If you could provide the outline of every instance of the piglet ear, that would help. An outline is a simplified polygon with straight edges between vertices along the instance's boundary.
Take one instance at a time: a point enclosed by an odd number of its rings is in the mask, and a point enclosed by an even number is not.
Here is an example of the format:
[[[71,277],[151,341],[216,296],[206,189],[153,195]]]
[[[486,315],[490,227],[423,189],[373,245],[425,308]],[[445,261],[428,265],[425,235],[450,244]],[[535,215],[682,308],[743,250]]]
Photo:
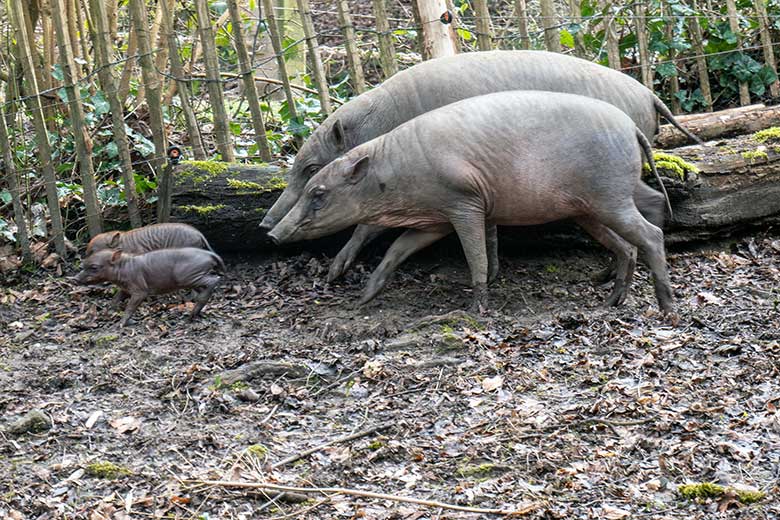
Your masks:
[[[119,260],[122,255],[122,251],[118,249],[113,252],[113,253],[110,260],[110,264],[113,265]]]
[[[346,136],[341,120],[337,119],[334,125],[332,126],[331,135],[333,142],[339,152],[344,152],[347,147],[346,140]]]
[[[350,184],[355,184],[363,180],[367,174],[369,165],[369,156],[362,156],[355,161],[347,172],[346,175],[346,181]]]
[[[120,232],[115,232],[112,236],[108,244],[109,249],[110,248],[116,248],[119,246],[121,234]]]

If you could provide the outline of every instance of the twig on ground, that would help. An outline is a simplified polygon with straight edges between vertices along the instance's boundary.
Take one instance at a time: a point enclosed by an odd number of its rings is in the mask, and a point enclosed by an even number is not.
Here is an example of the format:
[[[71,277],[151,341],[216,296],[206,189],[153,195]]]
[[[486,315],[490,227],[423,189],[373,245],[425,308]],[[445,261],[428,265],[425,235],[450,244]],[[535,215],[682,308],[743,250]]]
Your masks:
[[[340,437],[327,442],[286,458],[273,464],[270,468],[276,469],[308,456],[332,445],[357,439],[388,428],[394,424],[393,421],[379,424],[367,429]]]
[[[265,483],[225,481],[185,480],[182,482],[219,487],[231,487],[251,489],[268,489],[301,493],[340,494],[400,502],[411,503],[429,507],[485,514],[492,514],[508,516],[521,516],[537,510],[543,504],[535,502],[520,509],[511,510],[499,509],[491,509],[462,506],[436,501],[426,500],[389,494],[378,493],[367,491],[343,488],[296,487]]]

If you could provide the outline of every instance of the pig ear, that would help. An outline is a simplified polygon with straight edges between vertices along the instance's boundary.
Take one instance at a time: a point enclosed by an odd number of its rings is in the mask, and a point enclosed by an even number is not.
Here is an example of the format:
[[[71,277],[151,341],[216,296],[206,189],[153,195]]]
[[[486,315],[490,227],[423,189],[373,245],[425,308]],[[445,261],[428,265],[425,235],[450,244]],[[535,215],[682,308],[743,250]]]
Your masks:
[[[344,129],[341,120],[337,119],[331,130],[331,136],[334,143],[338,151],[342,152],[346,150],[346,137]]]
[[[120,258],[122,254],[122,250],[116,249],[113,253],[111,257],[110,264],[112,265],[116,263]]]
[[[112,235],[112,236],[108,244],[109,249],[110,248],[117,248],[119,245],[121,233],[117,232]]]
[[[350,184],[355,184],[361,181],[366,175],[368,171],[369,161],[369,156],[363,156],[356,160],[352,165],[350,170],[346,174],[346,181]]]

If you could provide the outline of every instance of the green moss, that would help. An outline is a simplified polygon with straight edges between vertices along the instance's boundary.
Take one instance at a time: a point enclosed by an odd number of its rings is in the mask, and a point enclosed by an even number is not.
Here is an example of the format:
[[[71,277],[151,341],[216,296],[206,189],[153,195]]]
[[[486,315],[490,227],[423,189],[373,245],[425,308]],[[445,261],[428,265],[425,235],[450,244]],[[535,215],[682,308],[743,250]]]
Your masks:
[[[670,154],[662,152],[654,152],[653,157],[657,170],[662,174],[669,176],[670,174],[683,180],[687,179],[689,173],[698,173],[700,170],[693,164],[686,161],[680,157]],[[649,165],[645,164],[643,168],[646,174],[651,172]]]
[[[242,381],[237,381],[230,385],[230,390],[234,392],[240,392],[249,389],[249,385],[246,382]]]
[[[384,447],[384,443],[380,441],[376,440],[378,441],[374,441],[368,445],[368,449],[376,451],[383,447]]]
[[[184,167],[177,170],[177,182],[181,182],[185,180],[190,180],[195,184],[201,184],[227,172],[230,163],[215,161],[196,161],[184,161],[181,163]]]
[[[496,471],[496,465],[491,463],[484,463],[477,465],[463,465],[458,467],[458,473],[464,478],[488,478]]]
[[[454,333],[454,331],[453,327],[447,324],[445,324],[441,326],[441,332],[444,334],[450,334]]]
[[[286,181],[283,177],[277,176],[272,176],[265,185],[264,188],[267,191],[280,190],[284,190],[288,185]]]
[[[758,502],[762,500],[766,497],[765,493],[760,491],[740,490],[734,488],[722,486],[714,483],[706,482],[702,483],[697,483],[681,485],[677,488],[678,494],[682,497],[691,500],[700,500],[712,498],[718,498],[727,493],[735,495],[740,502],[744,504],[750,504]]]
[[[119,339],[119,336],[116,334],[105,334],[94,339],[95,346],[103,346],[111,343]]]
[[[207,205],[203,206],[189,205],[185,205],[177,206],[178,209],[185,212],[192,213],[196,213],[199,215],[204,216],[214,212],[225,208],[226,206],[222,204],[217,205]]]
[[[772,142],[780,142],[780,127],[771,127],[754,133],[752,137],[754,141],[759,143]]]
[[[129,469],[119,466],[111,462],[105,461],[99,461],[87,465],[85,469],[86,474],[93,477],[107,479],[111,480],[126,476],[133,474]]]
[[[268,453],[268,448],[260,444],[255,444],[247,447],[246,452],[251,455],[257,458],[261,459],[265,459]]]
[[[746,159],[751,161],[751,163],[757,162],[757,161],[762,159],[764,160],[768,160],[768,154],[763,150],[752,150],[748,151],[741,152],[741,156]]]

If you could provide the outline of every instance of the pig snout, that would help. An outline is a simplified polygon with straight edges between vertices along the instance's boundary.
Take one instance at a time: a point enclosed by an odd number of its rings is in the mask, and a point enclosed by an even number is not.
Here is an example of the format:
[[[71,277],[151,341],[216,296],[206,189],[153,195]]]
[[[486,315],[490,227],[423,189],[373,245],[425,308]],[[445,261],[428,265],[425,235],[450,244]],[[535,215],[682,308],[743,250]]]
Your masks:
[[[267,234],[267,235],[269,239],[273,242],[273,244],[278,246],[281,243],[279,238],[275,235],[273,231],[272,231]]]

